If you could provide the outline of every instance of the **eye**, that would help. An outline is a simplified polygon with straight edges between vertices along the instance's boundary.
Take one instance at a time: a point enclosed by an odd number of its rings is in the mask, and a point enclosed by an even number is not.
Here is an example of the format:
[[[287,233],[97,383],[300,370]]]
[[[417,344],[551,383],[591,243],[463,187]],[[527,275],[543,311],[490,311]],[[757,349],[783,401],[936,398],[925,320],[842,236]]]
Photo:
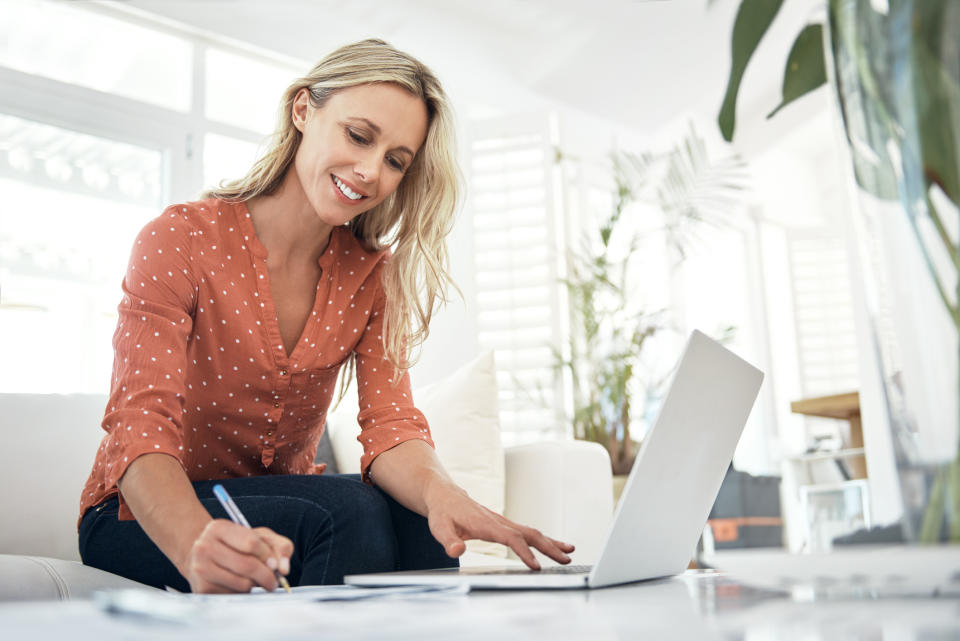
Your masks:
[[[399,171],[403,171],[405,168],[402,162],[397,159],[398,158],[392,157],[388,157],[387,161],[393,168]]]
[[[364,145],[368,143],[368,140],[353,130],[347,128],[347,132],[350,138],[355,142],[359,144]]]

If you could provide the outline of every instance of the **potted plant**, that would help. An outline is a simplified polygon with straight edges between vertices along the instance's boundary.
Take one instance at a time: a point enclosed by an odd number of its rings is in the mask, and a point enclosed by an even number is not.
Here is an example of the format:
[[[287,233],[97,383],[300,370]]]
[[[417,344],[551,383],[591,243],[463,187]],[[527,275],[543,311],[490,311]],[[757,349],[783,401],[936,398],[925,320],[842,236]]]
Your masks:
[[[566,350],[554,349],[556,373],[568,375],[573,397],[571,420],[576,438],[598,442],[609,451],[614,475],[628,474],[640,445],[633,432],[635,400],[632,392],[639,387],[649,394],[660,383],[655,375],[642,375],[644,348],[652,337],[671,325],[667,310],[647,310],[637,305],[631,293],[637,275],[631,274],[642,239],[633,216],[642,215],[645,210],[632,206],[646,201],[662,213],[662,225],[676,265],[685,258],[692,229],[706,223],[721,224],[736,206],[738,193],[744,188],[743,162],[735,156],[711,162],[704,142],[691,126],[687,136],[665,153],[632,153],[620,151],[610,155],[613,188],[612,209],[598,216],[596,233],[587,233],[576,246],[568,247],[564,284],[568,293],[571,332]],[[557,152],[558,162],[577,162]]]
[[[902,529],[909,542],[960,541],[960,251],[957,228],[960,217],[960,23],[960,4],[952,0],[828,0],[825,23],[804,26],[787,57],[780,108],[829,80],[833,88],[858,190],[858,205],[854,225],[865,269],[872,337],[878,351],[904,506]],[[735,105],[741,79],[751,57],[784,0],[742,0],[732,34],[733,65],[718,122],[725,139],[731,140],[735,129]]]

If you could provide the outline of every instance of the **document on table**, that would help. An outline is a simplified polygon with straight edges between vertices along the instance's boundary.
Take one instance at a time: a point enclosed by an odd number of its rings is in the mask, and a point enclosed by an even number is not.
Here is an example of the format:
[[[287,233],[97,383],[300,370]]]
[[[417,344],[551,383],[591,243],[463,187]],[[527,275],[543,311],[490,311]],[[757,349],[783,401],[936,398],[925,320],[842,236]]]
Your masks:
[[[477,597],[452,591],[410,592],[403,590],[383,590],[383,599],[365,598],[349,602],[294,600],[251,594],[248,599],[214,601],[156,590],[144,591],[149,599],[135,608],[129,601],[119,601],[114,592],[109,601],[78,600],[51,607],[49,602],[0,605],[0,627],[4,639],[69,639],[73,641],[101,641],[105,639],[127,639],[139,641],[292,641],[321,639],[328,641],[422,641],[435,638],[462,641],[483,641],[518,638],[518,630],[538,631],[527,636],[554,639],[558,641],[619,638],[595,629],[598,623],[607,628],[606,618],[597,619],[588,594],[564,595],[558,604],[556,594],[484,595]],[[325,592],[344,592],[342,586]]]
[[[464,595],[470,590],[467,586],[404,586],[384,588],[365,588],[345,585],[293,587],[291,594],[279,589],[273,592],[257,589],[245,594],[190,594],[169,590],[165,592],[148,590],[131,589],[97,592],[93,598],[103,611],[113,615],[172,623],[190,623],[241,607],[247,611],[253,611],[262,607],[299,605],[306,608],[309,603],[336,601],[354,601],[378,599],[412,599]]]
[[[466,594],[469,590],[469,586],[452,585],[448,586],[403,586],[380,588],[365,588],[349,585],[332,585],[328,586],[303,586],[293,587],[290,594],[281,589],[270,592],[260,588],[254,588],[250,593],[238,594],[181,594],[192,600],[210,602],[241,602],[250,604],[268,601],[282,603],[286,602],[345,601],[399,597],[407,598],[419,595],[451,595]]]

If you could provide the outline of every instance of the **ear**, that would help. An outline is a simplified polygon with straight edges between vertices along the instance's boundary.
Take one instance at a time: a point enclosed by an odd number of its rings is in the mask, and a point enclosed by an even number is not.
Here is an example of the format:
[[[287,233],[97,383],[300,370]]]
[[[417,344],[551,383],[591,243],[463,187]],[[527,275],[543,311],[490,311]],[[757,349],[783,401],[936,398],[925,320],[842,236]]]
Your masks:
[[[291,116],[292,122],[295,128],[303,134],[310,98],[310,93],[308,88],[301,88],[295,96],[291,110]]]

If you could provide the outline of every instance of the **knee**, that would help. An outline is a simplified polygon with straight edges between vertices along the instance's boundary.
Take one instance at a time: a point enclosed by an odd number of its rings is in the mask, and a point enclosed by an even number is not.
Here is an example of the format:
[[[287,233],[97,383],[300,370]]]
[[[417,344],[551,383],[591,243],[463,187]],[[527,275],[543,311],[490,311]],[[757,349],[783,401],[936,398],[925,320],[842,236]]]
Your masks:
[[[367,537],[386,540],[392,543],[395,537],[390,510],[387,500],[380,491],[370,485],[358,484],[352,493],[349,501],[345,501],[346,508],[344,518],[365,532]]]
[[[389,571],[396,568],[397,542],[388,502],[379,490],[369,485],[357,482],[346,488],[339,504],[340,510],[334,517],[334,536],[344,548],[350,549],[346,556],[362,559],[361,564],[365,571]]]

